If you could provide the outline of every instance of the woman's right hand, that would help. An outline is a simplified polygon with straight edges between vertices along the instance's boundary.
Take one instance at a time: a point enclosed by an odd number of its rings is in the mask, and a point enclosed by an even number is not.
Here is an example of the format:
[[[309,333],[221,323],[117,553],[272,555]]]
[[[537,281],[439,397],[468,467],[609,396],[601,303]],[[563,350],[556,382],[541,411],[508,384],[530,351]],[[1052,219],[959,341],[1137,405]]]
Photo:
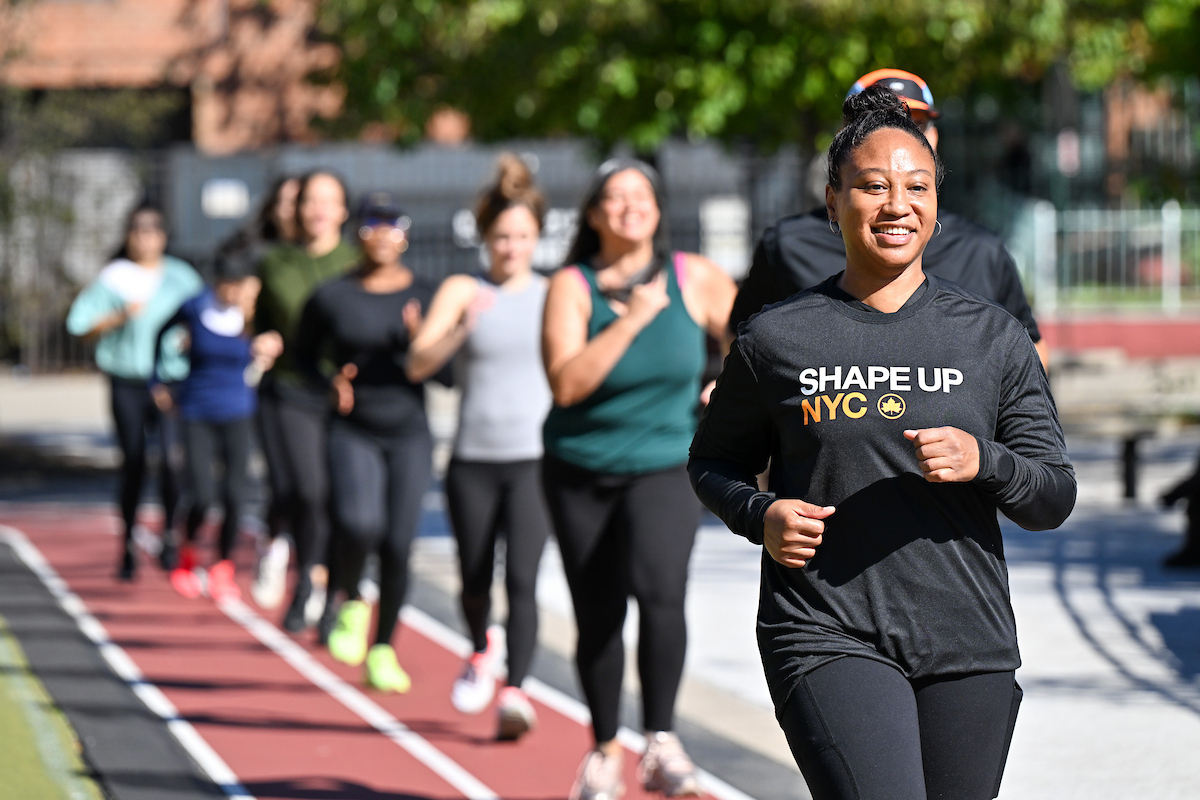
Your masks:
[[[335,402],[338,413],[345,417],[352,411],[354,404],[354,394],[352,382],[357,376],[358,372],[357,366],[352,363],[348,363],[334,376],[331,382],[335,395]]]
[[[823,520],[835,513],[835,506],[819,507],[797,499],[783,499],[774,501],[768,508],[764,519],[763,544],[773,559],[782,565],[791,568],[802,568],[816,553],[816,547],[821,544],[825,525]]]
[[[661,311],[669,306],[670,300],[667,290],[667,279],[665,273],[660,272],[654,280],[633,287],[626,308],[625,319],[636,326],[639,330],[643,329],[651,323]]]

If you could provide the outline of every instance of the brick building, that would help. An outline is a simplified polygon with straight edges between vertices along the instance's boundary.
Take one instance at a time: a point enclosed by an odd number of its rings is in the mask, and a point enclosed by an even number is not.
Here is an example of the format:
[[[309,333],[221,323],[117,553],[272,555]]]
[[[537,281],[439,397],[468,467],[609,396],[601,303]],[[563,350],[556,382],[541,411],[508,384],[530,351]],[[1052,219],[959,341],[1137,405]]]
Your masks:
[[[0,0],[0,38],[8,45],[0,66],[0,80],[9,85],[32,89],[145,88],[177,87],[190,92],[193,142],[207,153],[226,153],[281,142],[312,141],[310,121],[315,116],[333,116],[341,109],[342,93],[336,86],[314,86],[305,80],[311,73],[336,66],[338,50],[310,36],[316,0],[27,0]]]

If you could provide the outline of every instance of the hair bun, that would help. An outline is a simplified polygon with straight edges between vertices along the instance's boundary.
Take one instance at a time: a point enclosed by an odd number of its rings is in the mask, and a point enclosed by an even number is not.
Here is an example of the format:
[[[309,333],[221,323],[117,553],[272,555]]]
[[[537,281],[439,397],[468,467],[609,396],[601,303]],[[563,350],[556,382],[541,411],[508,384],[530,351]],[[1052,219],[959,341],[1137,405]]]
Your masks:
[[[873,84],[857,94],[850,95],[844,101],[842,111],[845,125],[849,125],[859,119],[871,114],[897,115],[911,119],[911,113],[906,103],[895,93],[880,84]]]
[[[496,188],[499,194],[509,201],[514,200],[530,190],[533,186],[533,176],[529,167],[523,159],[512,153],[504,153],[497,159],[498,175],[496,183]]]

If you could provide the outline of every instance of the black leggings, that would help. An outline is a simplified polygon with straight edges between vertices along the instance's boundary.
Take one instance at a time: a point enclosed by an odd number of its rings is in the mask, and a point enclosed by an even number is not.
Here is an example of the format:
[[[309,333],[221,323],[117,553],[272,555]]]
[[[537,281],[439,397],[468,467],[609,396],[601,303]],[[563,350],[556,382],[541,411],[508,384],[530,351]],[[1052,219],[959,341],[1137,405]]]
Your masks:
[[[380,565],[380,600],[375,644],[390,643],[407,588],[410,547],[421,517],[423,500],[431,480],[432,439],[423,418],[403,431],[385,435],[370,432],[344,420],[334,420],[329,431],[329,458],[337,558],[331,575],[351,599],[358,599],[358,587],[366,557],[373,552],[378,552]]]
[[[328,412],[318,401],[301,402],[283,395],[281,391],[272,386],[260,393],[259,421],[264,455],[267,460],[272,499],[267,522],[274,536],[283,525],[289,527],[296,544],[297,561],[304,581],[311,566],[325,561],[329,532],[329,479],[326,453]]]
[[[208,510],[217,502],[217,482],[214,469],[219,459],[223,469],[221,492],[224,515],[219,542],[220,560],[229,559],[238,532],[240,515],[245,506],[249,492],[248,463],[251,446],[251,419],[247,417],[223,422],[210,422],[198,420],[184,420],[183,428],[191,501],[186,520],[186,541],[193,542]]]
[[[1012,672],[988,673],[917,682],[908,681],[899,670],[884,663],[860,657],[843,657],[824,665],[802,677],[778,715],[792,751],[815,800],[988,800],[997,796],[1021,696]]]
[[[163,532],[170,531],[179,497],[178,423],[173,414],[162,414],[154,404],[146,381],[110,376],[111,394],[111,407],[117,438],[123,457],[119,483],[118,498],[125,529],[125,546],[129,548],[146,473],[147,459],[148,429],[157,433],[160,454],[158,482],[164,513]]]
[[[487,646],[487,630],[497,534],[503,530],[506,542],[505,580],[509,609],[507,624],[508,685],[519,687],[527,674],[537,641],[538,619],[536,587],[539,562],[551,528],[540,484],[540,461],[496,462],[473,462],[454,459],[450,463],[446,477],[446,492],[450,516],[458,546],[462,584],[461,604],[475,650],[481,653]]]
[[[592,714],[594,735],[599,744],[616,737],[625,652],[621,634],[630,594],[637,599],[639,612],[638,665],[642,686],[643,726],[648,731],[671,730],[676,697],[683,669],[687,637],[684,610],[688,565],[701,511],[683,466],[655,472],[629,475],[610,475],[593,472],[548,456],[542,465],[545,494],[560,547],[579,631],[576,658],[582,688]]]

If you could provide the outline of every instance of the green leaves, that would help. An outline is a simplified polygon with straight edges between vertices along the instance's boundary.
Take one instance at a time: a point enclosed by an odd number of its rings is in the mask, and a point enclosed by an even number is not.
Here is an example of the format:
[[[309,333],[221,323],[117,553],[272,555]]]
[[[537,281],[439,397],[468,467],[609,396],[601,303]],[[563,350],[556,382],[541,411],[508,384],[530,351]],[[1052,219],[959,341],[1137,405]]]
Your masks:
[[[812,145],[819,132],[836,127],[845,90],[856,77],[877,67],[898,66],[924,75],[939,98],[962,93],[974,85],[1037,80],[1052,63],[1065,60],[1080,87],[1094,90],[1120,76],[1195,67],[1199,0],[888,0],[323,0],[319,28],[341,44],[346,55],[336,78],[347,86],[346,111],[339,129],[348,135],[369,122],[386,121],[410,139],[418,135],[427,116],[444,104],[469,113],[475,135],[482,139],[580,133],[607,144],[623,139],[649,150],[671,134],[749,141],[766,150],[790,140]]]

